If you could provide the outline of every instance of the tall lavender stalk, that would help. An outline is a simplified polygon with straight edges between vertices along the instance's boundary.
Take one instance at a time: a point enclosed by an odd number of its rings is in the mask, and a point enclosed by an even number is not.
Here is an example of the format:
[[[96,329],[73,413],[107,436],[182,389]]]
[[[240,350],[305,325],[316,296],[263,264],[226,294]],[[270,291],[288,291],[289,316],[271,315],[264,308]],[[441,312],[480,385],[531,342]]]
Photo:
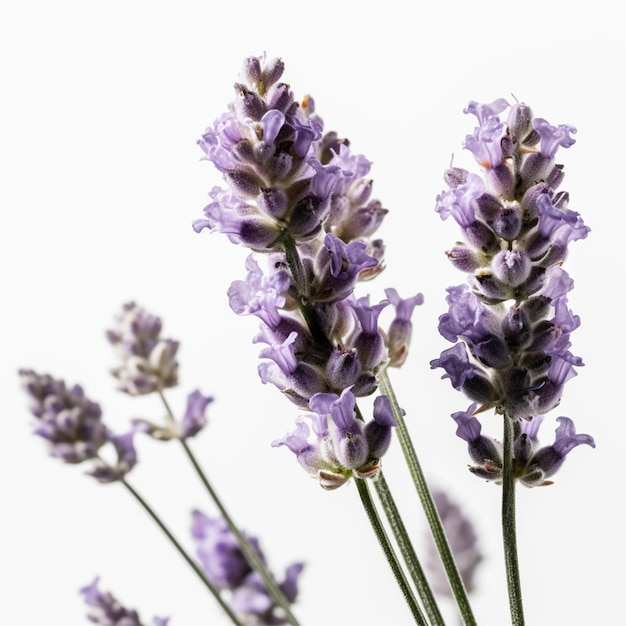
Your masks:
[[[297,103],[287,84],[280,81],[284,68],[281,60],[249,57],[244,63],[239,82],[235,84],[235,98],[228,109],[206,130],[198,144],[223,177],[226,187],[213,187],[203,217],[192,224],[197,232],[207,229],[226,234],[232,242],[251,249],[245,280],[235,281],[229,290],[230,305],[237,314],[253,314],[261,320],[256,342],[263,343],[259,373],[263,383],[272,383],[303,412],[294,431],[274,443],[291,449],[304,469],[326,489],[335,489],[355,477],[365,509],[417,621],[422,619],[389,545],[379,528],[363,480],[374,479],[380,473],[381,459],[388,447],[396,421],[386,395],[376,397],[372,418],[366,421],[356,405],[358,399],[376,392],[382,370],[390,364],[400,366],[406,357],[412,309],[423,301],[420,294],[402,300],[394,290],[386,290],[388,299],[372,304],[367,297],[358,298],[353,294],[358,281],[374,278],[383,268],[384,244],[373,236],[387,212],[379,201],[371,199],[372,181],[367,176],[371,164],[363,156],[352,153],[348,141],[326,131],[310,96]],[[397,313],[387,333],[377,323],[382,310],[391,304]]]
[[[464,147],[470,150],[482,169],[482,176],[454,166],[444,173],[449,189],[438,196],[436,208],[443,220],[452,216],[461,228],[464,239],[446,253],[454,266],[468,275],[468,284],[448,288],[449,311],[439,318],[439,332],[454,345],[431,362],[432,368],[441,367],[452,384],[474,402],[468,410],[453,414],[458,436],[467,442],[470,455],[475,464],[471,469],[478,477],[503,484],[502,524],[512,623],[522,625],[524,621],[515,534],[515,480],[527,486],[547,485],[572,449],[580,444],[595,445],[590,435],[577,434],[569,417],[559,417],[554,444],[540,447],[537,435],[545,414],[558,405],[565,383],[576,374],[575,369],[584,363],[570,352],[570,335],[581,323],[567,306],[567,295],[574,285],[562,266],[566,258],[569,243],[587,237],[588,230],[579,215],[568,207],[569,193],[558,189],[564,177],[563,167],[554,160],[559,147],[571,147],[575,129],[567,125],[553,126],[541,118],[536,118],[526,104],[509,105],[503,98],[488,104],[470,103],[464,112],[474,114],[479,122],[473,134],[466,137]],[[482,426],[477,415],[491,409],[504,418],[503,443],[481,435]],[[506,122],[499,115],[508,110]]]

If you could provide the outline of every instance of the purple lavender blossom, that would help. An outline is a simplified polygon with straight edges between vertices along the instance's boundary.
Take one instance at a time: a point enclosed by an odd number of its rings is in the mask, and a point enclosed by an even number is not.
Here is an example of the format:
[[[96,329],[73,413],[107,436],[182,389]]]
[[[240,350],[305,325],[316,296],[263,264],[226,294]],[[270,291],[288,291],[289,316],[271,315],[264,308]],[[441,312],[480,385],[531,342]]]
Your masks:
[[[438,489],[432,490],[432,496],[448,540],[450,548],[467,592],[472,592],[475,587],[475,577],[478,566],[483,558],[478,546],[478,538],[472,523],[457,504],[453,502],[446,493]],[[451,598],[453,595],[437,549],[431,535],[429,533],[426,540],[428,548],[425,565],[434,592]]]
[[[539,429],[545,419],[543,415],[536,415],[527,420],[519,420],[514,423],[513,464],[515,478],[528,487],[552,485],[550,479],[562,466],[568,453],[581,444],[595,448],[595,443],[592,437],[586,434],[577,434],[572,420],[566,417],[558,417],[556,421],[560,424],[557,429],[554,444],[541,447],[538,438]],[[482,426],[475,413],[477,404],[473,404],[467,410],[451,415],[457,424],[457,435],[467,442],[469,455],[476,464],[470,467],[470,471],[480,478],[490,481],[500,482],[502,473],[502,445],[495,439],[482,435]]]
[[[91,584],[81,589],[80,592],[83,597],[86,604],[91,607],[88,616],[89,621],[100,626],[144,626],[140,619],[136,610],[125,608],[110,592],[103,592],[98,588],[99,578],[96,578]],[[159,618],[155,617],[152,621],[152,626],[168,626],[169,622],[169,618]]]
[[[65,383],[46,374],[41,375],[32,370],[23,369],[19,372],[22,386],[31,399],[30,409],[36,420],[33,433],[48,441],[51,456],[59,458],[65,462],[74,464],[90,461],[92,466],[87,472],[103,483],[121,480],[136,464],[137,458],[133,442],[134,429],[124,435],[118,435],[110,431],[103,422],[100,406],[86,397],[82,388],[78,385],[68,388]],[[101,450],[106,447],[112,448],[115,459],[112,463],[101,457]]]
[[[161,338],[162,323],[160,319],[132,301],[123,306],[120,314],[116,317],[117,325],[116,329],[107,331],[107,339],[117,350],[122,364],[112,370],[112,374],[119,380],[119,389],[132,395],[143,395],[174,386],[178,384],[178,366],[176,355],[179,345],[177,341]]]
[[[225,233],[231,240],[255,251],[247,260],[247,279],[233,282],[228,292],[231,308],[239,315],[254,314],[262,322],[256,340],[268,345],[262,351],[259,373],[263,382],[275,384],[293,403],[304,409],[315,392],[341,394],[348,386],[356,396],[368,395],[376,389],[378,372],[388,361],[388,346],[374,316],[365,315],[366,306],[353,295],[358,281],[374,277],[383,270],[384,244],[373,237],[388,210],[371,197],[370,161],[350,150],[349,141],[325,130],[312,98],[307,96],[298,104],[286,83],[279,82],[284,68],[281,60],[250,57],[245,60],[239,82],[235,84],[235,99],[198,142],[206,157],[222,175],[226,187],[215,187],[210,191],[211,202],[205,209],[205,218],[194,222],[194,229]],[[260,254],[266,254],[267,264],[259,263]],[[409,324],[410,311],[402,323]]]
[[[165,423],[158,424],[143,418],[134,418],[132,422],[138,432],[142,432],[159,441],[168,441],[174,439],[185,439],[196,436],[207,425],[206,410],[209,404],[213,401],[213,397],[204,395],[199,390],[195,390],[187,396],[185,413],[180,421],[174,421],[173,416],[167,415]]]
[[[230,530],[225,520],[220,517],[212,518],[195,509],[192,513],[192,536],[196,544],[197,555],[208,579],[220,590],[228,591],[231,595],[231,605],[235,612],[240,615],[246,624],[254,625],[278,625],[287,623],[280,611],[273,603],[259,575],[251,568],[239,546],[236,538]],[[283,582],[278,585],[289,602],[295,602],[298,592],[298,578],[304,567],[303,563],[295,563],[287,568]],[[257,539],[253,537],[246,538],[263,563],[267,562]]]
[[[65,383],[46,374],[41,375],[30,369],[21,369],[19,373],[22,386],[31,400],[30,411],[36,419],[34,433],[48,441],[49,449],[51,456],[59,458],[68,463],[80,463],[86,460],[96,458],[100,449],[107,443],[107,430],[102,420],[102,412],[100,406],[86,397],[82,388],[78,385],[68,388]]]
[[[557,190],[564,177],[562,166],[554,163],[558,148],[573,146],[575,128],[565,125],[555,127],[534,116],[525,104],[510,105],[501,98],[487,106],[471,102],[466,111],[475,115],[480,124],[464,143],[484,170],[482,177],[458,168],[449,169],[445,177],[450,189],[437,197],[436,209],[443,219],[452,216],[461,228],[465,240],[447,253],[453,264],[467,274],[469,285],[448,288],[448,312],[439,318],[439,332],[455,346],[443,351],[440,358],[432,361],[430,366],[443,368],[454,387],[481,405],[480,410],[491,408],[513,420],[535,420],[558,405],[566,382],[574,376],[582,360],[570,352],[570,335],[581,322],[567,306],[567,294],[573,283],[561,266],[566,257],[569,243],[586,237],[589,231],[578,214],[568,208],[569,193]],[[479,445],[479,440],[468,440],[468,428],[459,424],[460,434],[471,447]],[[497,459],[487,459],[486,465],[489,476],[498,463]],[[586,435],[571,441],[593,445],[593,440]],[[503,122],[498,115],[508,109],[508,118]],[[560,460],[572,449],[566,446]],[[517,476],[524,483],[524,473]]]
[[[393,306],[395,310],[395,317],[392,321],[386,334],[386,341],[389,357],[388,367],[401,367],[404,363],[408,355],[412,332],[412,324],[411,319],[415,306],[421,305],[424,300],[423,296],[420,292],[414,296],[405,299],[401,298],[396,290],[392,288],[385,289],[386,296]]]
[[[357,419],[355,412],[355,397],[349,387],[340,394],[318,393],[311,398],[309,405],[311,413],[299,417],[296,429],[284,437],[271,443],[274,447],[285,446],[295,454],[300,465],[327,490],[335,489],[346,483],[353,475],[362,478],[374,478],[379,472],[382,457],[390,446],[392,429],[396,425],[388,398],[382,395],[375,399],[372,421],[365,423]]]

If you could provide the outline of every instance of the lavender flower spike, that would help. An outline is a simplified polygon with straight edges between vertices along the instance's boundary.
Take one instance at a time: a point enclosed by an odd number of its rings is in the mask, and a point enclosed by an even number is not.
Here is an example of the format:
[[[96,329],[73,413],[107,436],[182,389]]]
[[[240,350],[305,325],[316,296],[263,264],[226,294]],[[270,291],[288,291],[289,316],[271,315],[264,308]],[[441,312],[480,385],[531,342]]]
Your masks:
[[[177,341],[161,338],[161,320],[132,301],[123,306],[121,313],[117,317],[117,328],[107,331],[107,339],[117,350],[122,364],[112,370],[112,374],[119,380],[119,389],[131,395],[143,395],[174,386],[178,383],[178,366],[176,355],[179,345]]]
[[[98,588],[99,578],[96,578],[91,584],[85,587],[80,590],[85,602],[91,609],[87,617],[89,621],[100,626],[145,626],[140,620],[138,613],[133,609],[126,609],[110,592],[103,592]],[[155,617],[152,621],[152,626],[168,626],[169,622],[169,618],[159,618]]]
[[[40,375],[32,370],[22,369],[19,373],[23,387],[32,400],[30,409],[37,421],[33,433],[48,441],[51,456],[59,458],[65,462],[74,464],[91,461],[91,469],[87,472],[104,483],[120,480],[133,468],[137,461],[137,457],[133,443],[134,429],[124,435],[117,435],[111,432],[102,421],[102,413],[99,405],[86,397],[81,387],[76,385],[69,389],[62,380],[53,379],[50,375]],[[116,460],[113,464],[101,459],[100,452],[107,444],[114,449]]]
[[[96,458],[101,447],[108,443],[107,430],[102,420],[102,412],[100,406],[86,397],[82,388],[78,385],[68,388],[65,383],[46,374],[41,375],[32,370],[22,368],[19,372],[22,386],[31,399],[30,409],[36,420],[34,433],[47,440],[51,456],[59,458],[68,463],[80,463],[86,460]]]
[[[477,568],[483,558],[478,546],[478,538],[472,523],[457,504],[452,501],[446,493],[438,489],[434,489],[432,495],[455,560],[465,587],[468,592],[472,592],[475,587],[474,580]],[[435,592],[442,595],[452,597],[452,591],[444,571],[439,554],[431,535],[427,534],[428,551],[425,565],[428,572],[432,587]]]
[[[447,253],[451,261],[468,276],[468,284],[447,289],[449,310],[439,318],[439,332],[454,345],[430,363],[433,368],[441,367],[454,386],[481,405],[480,410],[490,408],[512,420],[534,422],[534,436],[542,416],[558,405],[566,382],[577,374],[575,368],[583,365],[582,360],[570,352],[570,337],[581,321],[567,307],[567,294],[574,284],[562,267],[570,242],[585,238],[589,231],[578,214],[568,208],[569,193],[558,189],[564,177],[563,167],[554,161],[558,149],[572,146],[575,129],[567,125],[553,126],[541,118],[536,118],[525,104],[510,105],[501,98],[486,106],[471,102],[466,112],[476,115],[479,125],[465,143],[483,170],[483,177],[458,168],[449,169],[444,177],[450,188],[437,197],[436,209],[444,220],[452,216],[460,227],[465,240]],[[558,469],[568,451],[581,443],[594,445],[590,436],[561,435],[555,444],[553,460],[546,460],[546,467],[536,467],[536,478],[528,478],[531,446],[524,426],[516,424],[516,436],[526,440],[516,448],[517,478],[528,484],[542,484],[546,477]],[[481,468],[472,470],[484,477],[499,477],[499,460],[480,458],[471,450],[485,441],[472,437],[478,419],[455,414],[460,434],[468,443],[472,457]],[[509,108],[506,121],[498,116]],[[573,425],[557,432],[573,432]]]
[[[222,517],[212,518],[195,509],[192,513],[192,536],[196,544],[197,555],[208,578],[218,589],[231,592],[231,605],[235,612],[242,617],[244,623],[257,626],[270,625],[279,625],[287,623],[280,610],[272,601],[260,577],[250,566],[241,550],[235,537]],[[278,585],[290,603],[295,602],[298,592],[298,578],[304,566],[302,563],[295,563],[287,568],[283,582]],[[261,560],[265,563],[265,557],[262,552],[257,539],[253,537],[246,537]]]

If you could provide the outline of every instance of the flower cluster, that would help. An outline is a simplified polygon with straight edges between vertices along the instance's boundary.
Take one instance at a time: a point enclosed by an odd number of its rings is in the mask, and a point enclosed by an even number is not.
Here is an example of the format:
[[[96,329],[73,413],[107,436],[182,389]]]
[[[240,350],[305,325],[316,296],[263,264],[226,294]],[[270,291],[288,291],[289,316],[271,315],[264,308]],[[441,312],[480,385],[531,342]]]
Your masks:
[[[556,473],[563,463],[567,454],[575,447],[583,444],[595,447],[594,439],[586,434],[577,434],[571,419],[562,416],[557,418],[558,426],[554,443],[547,446],[539,446],[538,432],[544,416],[538,415],[526,420],[519,420],[514,423],[513,470],[515,478],[527,487],[550,485],[549,478]],[[493,481],[500,481],[502,473],[502,444],[497,440],[482,435],[482,426],[474,414],[478,405],[472,404],[467,411],[455,412],[452,416],[457,425],[457,435],[467,443],[469,455],[476,464],[470,467],[470,471],[481,478]]]
[[[143,626],[143,625],[136,610],[125,608],[111,593],[100,591],[98,587],[99,581],[97,577],[91,584],[80,590],[86,604],[91,607],[88,617],[89,621],[100,626]],[[155,617],[152,621],[152,626],[168,626],[169,622],[169,618],[161,618]]]
[[[377,375],[384,366],[400,366],[406,358],[411,332],[410,318],[415,306],[422,303],[421,293],[404,300],[392,288],[386,291],[387,299],[372,305],[368,298],[353,295],[357,281],[374,277],[383,269],[384,243],[372,237],[387,212],[379,201],[371,199],[372,181],[366,177],[371,165],[363,156],[351,153],[349,142],[333,132],[324,133],[322,120],[315,114],[313,98],[307,97],[298,105],[286,83],[279,82],[283,71],[283,61],[251,57],[245,60],[240,82],[235,85],[236,98],[227,111],[204,134],[199,143],[209,161],[221,172],[228,188],[214,187],[210,194],[212,201],[205,209],[205,218],[193,222],[196,232],[206,228],[227,234],[230,240],[255,251],[247,258],[247,278],[234,282],[228,291],[230,307],[239,315],[253,314],[261,320],[260,331],[253,341],[266,344],[261,353],[260,380],[274,385],[299,407],[316,412],[310,401],[317,394],[342,395],[347,388],[356,397],[372,394],[378,386]],[[343,472],[358,469],[353,463],[345,465],[328,451],[307,468],[315,471]],[[284,440],[302,458],[307,426],[301,422],[296,435]],[[391,303],[397,311],[387,333],[378,327],[381,311]]]
[[[142,395],[174,386],[178,383],[178,364],[175,357],[180,343],[171,339],[162,339],[160,335],[162,327],[161,320],[132,301],[123,306],[121,313],[117,317],[117,327],[113,330],[108,330],[106,334],[108,340],[117,349],[122,365],[112,370],[112,374],[119,380],[119,389],[131,395]]]
[[[355,416],[355,396],[348,387],[339,397],[335,394],[316,394],[309,402],[311,412],[299,418],[296,430],[283,438],[272,442],[274,446],[284,445],[296,454],[297,459],[304,469],[326,489],[334,489],[344,484],[353,474],[360,478],[374,478],[380,467],[380,460],[387,450],[391,441],[392,429],[396,424],[387,396],[379,396],[374,400],[373,419],[365,424]],[[311,424],[311,428],[307,425],[307,421]]]
[[[465,587],[468,592],[472,592],[475,586],[474,580],[477,569],[483,558],[478,548],[478,538],[472,523],[459,506],[442,490],[434,489],[432,495],[435,505],[450,544],[451,550],[463,581]],[[452,591],[442,565],[441,560],[431,535],[427,535],[427,556],[425,565],[430,574],[430,580],[434,591],[445,596],[452,596]]]
[[[443,220],[452,216],[461,227],[465,240],[447,252],[452,264],[469,275],[469,284],[448,288],[449,311],[439,319],[439,331],[453,346],[431,362],[432,367],[442,367],[453,385],[478,404],[477,412],[491,408],[513,420],[529,420],[533,425],[517,426],[527,442],[534,439],[542,415],[558,404],[565,384],[583,362],[570,352],[570,335],[581,323],[567,306],[567,295],[574,284],[561,266],[566,257],[569,243],[587,236],[588,230],[577,213],[568,208],[569,193],[557,190],[564,177],[562,165],[555,163],[557,148],[572,146],[575,129],[565,125],[554,127],[543,119],[534,117],[530,108],[523,104],[511,106],[502,98],[490,104],[480,105],[471,101],[465,112],[476,115],[479,125],[464,143],[484,170],[483,177],[460,168],[451,168],[444,175],[450,189],[437,197],[436,208]],[[573,427],[566,417],[556,443],[566,437],[568,444],[556,445],[563,454],[579,443],[594,444],[589,436],[573,438]],[[480,459],[489,477],[499,477],[499,458],[494,449],[494,455]],[[474,416],[470,424],[460,427],[459,435],[472,442],[478,421]],[[532,456],[527,443],[522,446],[529,458],[516,458],[517,465],[527,465]],[[499,115],[508,109],[507,122],[501,121]],[[552,474],[555,466],[543,469]]]
[[[278,625],[287,623],[280,610],[271,599],[259,574],[253,570],[244,556],[234,535],[223,518],[219,517],[212,518],[195,509],[192,513],[192,524],[191,533],[196,545],[196,553],[207,577],[219,590],[228,590],[231,594],[231,607],[243,620],[245,624],[256,625]],[[295,562],[286,569],[284,580],[278,586],[290,603],[295,602],[298,592],[298,578],[305,565]],[[265,560],[257,539],[253,537],[246,538],[264,564]]]
[[[30,410],[36,419],[34,433],[48,441],[51,456],[59,458],[65,462],[74,464],[90,461],[92,466],[88,472],[101,482],[112,482],[123,479],[136,463],[137,458],[133,441],[134,429],[120,435],[113,433],[102,420],[102,412],[100,406],[86,397],[82,388],[78,385],[68,388],[65,383],[46,374],[41,375],[30,369],[22,369],[19,373],[22,385],[31,400]],[[107,444],[114,449],[116,460],[112,463],[107,462],[99,452]]]

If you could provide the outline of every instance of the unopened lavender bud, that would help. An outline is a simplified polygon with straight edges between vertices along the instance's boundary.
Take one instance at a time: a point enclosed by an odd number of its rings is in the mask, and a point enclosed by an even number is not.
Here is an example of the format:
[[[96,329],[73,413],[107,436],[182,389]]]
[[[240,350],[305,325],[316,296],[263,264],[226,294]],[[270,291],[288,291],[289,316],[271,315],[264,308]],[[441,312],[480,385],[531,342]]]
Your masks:
[[[482,272],[473,277],[476,283],[479,291],[479,295],[489,300],[496,301],[502,301],[510,298],[510,290],[508,286],[497,278],[492,274],[488,272]]]
[[[288,200],[285,191],[279,187],[273,187],[269,188],[262,188],[257,198],[257,205],[262,212],[269,217],[277,219],[283,218],[288,208]]]
[[[357,353],[356,349],[335,349],[331,354],[326,364],[325,370],[327,378],[330,382],[332,387],[336,389],[344,389],[354,384],[357,380],[361,373],[362,369]]]
[[[262,79],[266,89],[278,81],[281,77],[284,71],[284,63],[281,58],[273,58],[265,64],[262,70]]]
[[[460,243],[450,250],[446,251],[446,255],[453,265],[456,268],[469,274],[480,268],[482,264],[481,260],[478,254],[464,244]]]
[[[258,57],[251,56],[246,58],[244,61],[241,73],[242,79],[249,85],[255,86],[261,79],[262,74],[261,69],[261,63]]]
[[[235,83],[236,98],[234,102],[235,109],[238,115],[243,118],[249,118],[255,121],[260,120],[265,110],[265,106],[261,97],[257,94],[249,89],[243,84]]]
[[[476,220],[464,228],[464,234],[469,244],[482,251],[486,254],[497,252],[500,248],[496,237],[493,231],[484,223]]]
[[[513,105],[509,113],[507,121],[509,132],[515,143],[524,144],[526,139],[533,130],[532,124],[533,114],[531,108],[522,103]]]
[[[289,222],[289,230],[292,235],[297,238],[306,240],[315,237],[320,232],[322,223],[328,215],[330,208],[330,203],[312,195],[308,195],[297,203],[292,212]]]
[[[530,326],[531,322],[527,313],[522,307],[512,307],[503,318],[501,327],[504,338],[511,347],[512,350],[516,351],[527,343],[530,336]]]
[[[525,191],[520,204],[522,210],[523,220],[524,224],[533,224],[537,219],[540,212],[538,202],[541,196],[547,193],[548,189],[545,182],[540,182],[531,186]]]
[[[288,85],[284,83],[278,83],[269,88],[267,95],[267,107],[271,110],[277,110],[286,113],[294,102],[292,93]]]
[[[511,199],[514,197],[515,185],[515,178],[512,171],[506,163],[502,163],[485,171],[485,178],[489,187],[494,190],[494,192],[506,199]]]
[[[373,419],[366,424],[364,429],[369,449],[369,457],[375,459],[380,459],[387,451],[390,445],[392,437],[392,428],[396,426],[396,422],[393,413],[390,402],[387,396],[379,396],[374,400],[373,415]]]
[[[483,193],[476,201],[476,207],[480,215],[484,220],[485,222],[489,223],[501,212],[503,208],[501,200],[493,194],[487,193]]]
[[[460,186],[466,183],[468,176],[469,172],[466,170],[461,168],[453,167],[445,171],[444,176],[444,180],[447,185],[452,189]]]
[[[557,163],[546,177],[546,184],[550,189],[555,190],[559,187],[564,178],[563,166]]]
[[[522,164],[520,171],[522,179],[530,185],[533,185],[545,179],[552,170],[553,160],[541,153],[537,152],[527,155]]]
[[[492,266],[494,274],[497,279],[510,286],[515,287],[526,281],[530,274],[531,270],[531,262],[527,255],[522,251],[514,251],[504,250],[496,255],[492,262]]]
[[[226,174],[226,178],[229,183],[238,194],[250,199],[255,198],[259,192],[263,182],[255,175],[248,170],[239,169],[237,170],[229,170]]]
[[[504,208],[495,216],[490,224],[496,235],[507,241],[512,241],[517,238],[520,233],[522,226],[522,215],[521,210],[518,205]]]
[[[539,296],[534,296],[526,300],[521,304],[521,308],[528,317],[529,321],[532,323],[536,322],[544,317],[550,309],[551,301],[548,297],[541,295]]]
[[[292,156],[285,152],[280,152],[271,163],[268,173],[274,180],[283,180],[287,178],[292,171],[294,164],[294,160]]]

